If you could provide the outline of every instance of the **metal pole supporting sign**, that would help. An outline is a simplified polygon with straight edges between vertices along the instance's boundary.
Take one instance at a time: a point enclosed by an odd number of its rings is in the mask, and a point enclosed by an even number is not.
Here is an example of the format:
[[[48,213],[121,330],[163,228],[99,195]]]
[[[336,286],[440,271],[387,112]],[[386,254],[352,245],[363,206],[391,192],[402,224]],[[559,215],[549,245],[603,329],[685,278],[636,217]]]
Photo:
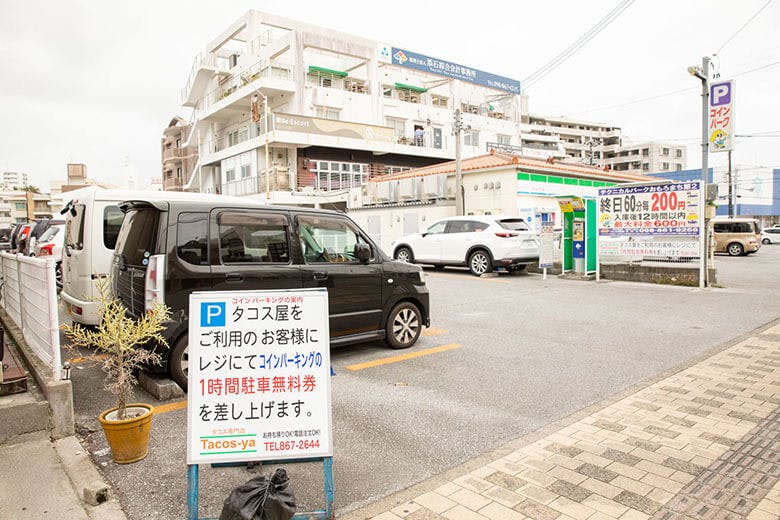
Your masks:
[[[198,518],[199,464],[210,464],[214,467],[241,466],[251,462],[272,463],[323,462],[325,504],[322,510],[295,514],[294,520],[331,520],[333,516],[334,489],[332,470],[331,372],[329,341],[328,298],[326,289],[210,292],[193,293],[190,297],[187,436],[188,489],[187,494],[188,520],[209,520]]]

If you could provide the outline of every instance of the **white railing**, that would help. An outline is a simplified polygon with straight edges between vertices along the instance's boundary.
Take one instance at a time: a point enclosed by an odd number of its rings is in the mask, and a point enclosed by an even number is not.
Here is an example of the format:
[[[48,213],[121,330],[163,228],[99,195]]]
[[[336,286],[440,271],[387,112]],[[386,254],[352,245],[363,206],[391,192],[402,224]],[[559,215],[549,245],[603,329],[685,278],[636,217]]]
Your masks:
[[[61,358],[55,270],[55,260],[51,258],[32,258],[2,252],[0,256],[0,275],[2,279],[2,298],[0,304],[17,327],[21,329],[26,342],[39,359],[51,368],[53,380],[61,380]]]

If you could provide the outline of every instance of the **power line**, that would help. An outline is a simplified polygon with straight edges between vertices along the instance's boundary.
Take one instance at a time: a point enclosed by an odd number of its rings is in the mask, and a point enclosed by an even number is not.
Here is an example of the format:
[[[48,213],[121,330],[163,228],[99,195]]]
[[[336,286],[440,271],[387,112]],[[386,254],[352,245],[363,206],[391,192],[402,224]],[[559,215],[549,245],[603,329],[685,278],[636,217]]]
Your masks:
[[[769,0],[752,16],[734,33],[720,46],[716,52],[716,54],[720,53],[723,48],[731,41],[755,19],[773,0]]]
[[[547,63],[521,81],[521,85],[525,84],[527,88],[541,79],[564,62],[590,41],[632,4],[636,0],[623,0],[605,16],[564,50]]]
[[[569,117],[588,113],[595,112],[628,106],[640,103],[674,95],[685,92],[699,89],[699,87],[690,87],[667,92],[644,98],[634,100],[618,104],[599,107],[578,112],[574,112],[559,116],[560,117]],[[775,66],[780,65],[780,61],[775,61],[761,66],[734,74],[732,77],[739,77],[751,73]]]

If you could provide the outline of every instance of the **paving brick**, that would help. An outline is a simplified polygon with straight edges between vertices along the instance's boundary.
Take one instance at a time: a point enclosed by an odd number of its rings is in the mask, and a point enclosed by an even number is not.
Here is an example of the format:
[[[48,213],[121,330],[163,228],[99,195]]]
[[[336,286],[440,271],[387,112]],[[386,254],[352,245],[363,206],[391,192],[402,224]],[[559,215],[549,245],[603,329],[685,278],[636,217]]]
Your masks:
[[[532,484],[528,484],[517,491],[520,494],[542,504],[549,504],[558,496],[544,488]]]
[[[622,475],[620,475],[611,482],[611,484],[625,491],[629,491],[636,494],[644,496],[652,490],[652,486],[645,484]]]
[[[657,405],[644,401],[635,400],[631,402],[631,405],[638,408],[650,411],[657,411],[661,409],[661,407]]]
[[[689,428],[695,426],[697,423],[694,421],[671,415],[665,415],[661,420],[669,423]]]
[[[607,515],[613,518],[617,518],[628,510],[628,507],[615,501],[604,498],[598,495],[592,495],[582,501],[582,504]]]
[[[608,483],[618,476],[618,473],[590,463],[586,463],[579,466],[575,471],[585,476],[593,478],[602,482]]]
[[[527,482],[521,478],[499,471],[497,471],[483,478],[485,480],[492,483],[507,489],[507,490],[514,491],[524,486]]]
[[[662,464],[662,465],[675,470],[684,472],[694,476],[698,475],[703,472],[706,468],[702,466],[688,462],[684,460],[673,457],[668,457]]]
[[[620,520],[645,520],[649,518],[649,515],[634,509],[629,509],[627,512],[620,516]]]
[[[468,509],[463,506],[459,505],[443,513],[442,512],[442,516],[450,520],[486,520],[488,519],[484,516]]]
[[[736,442],[735,440],[725,436],[714,434],[708,432],[704,432],[699,435],[699,437],[725,446],[732,446]]]
[[[415,498],[414,502],[436,513],[441,513],[456,506],[457,504],[451,500],[436,493],[429,492]]]
[[[559,496],[563,496],[576,502],[580,502],[593,493],[589,490],[581,487],[573,483],[563,480],[558,480],[546,488]]]
[[[555,454],[564,455],[568,457],[575,457],[584,451],[574,446],[559,444],[561,443],[553,443],[546,446],[545,449]]]
[[[463,488],[452,482],[449,482],[435,489],[434,492],[446,497],[447,496]]]
[[[760,423],[765,419],[762,417],[760,417],[753,414],[745,413],[737,411],[730,411],[727,415],[734,418],[755,423]]]
[[[671,430],[654,426],[646,426],[643,430],[654,435],[673,439],[679,436],[681,433]]]
[[[580,484],[580,486],[606,498],[612,498],[621,492],[622,490],[614,485],[597,480],[592,478],[588,478]]]
[[[507,507],[513,507],[525,499],[525,497],[517,493],[515,493],[500,486],[494,486],[481,494],[486,497]]]
[[[400,505],[392,509],[391,512],[396,515],[402,518],[406,518],[414,512],[420,509],[423,507],[414,502],[410,501]]]
[[[653,452],[660,448],[661,444],[633,436],[628,436],[623,442],[626,444],[636,447],[638,447],[648,451]]]
[[[402,520],[402,518],[388,511],[381,514],[372,518],[371,520]]]
[[[594,421],[593,425],[599,428],[611,431],[618,432],[622,432],[626,427],[618,423],[612,421],[602,420]]]
[[[522,465],[514,463],[504,459],[499,459],[492,462],[488,465],[511,475],[516,475],[525,469]]]
[[[609,448],[602,455],[603,457],[611,460],[616,461],[629,466],[633,466],[641,460],[637,457],[628,453],[618,450]]]
[[[480,494],[467,489],[461,489],[446,497],[474,511],[477,511],[490,503],[490,500],[484,497]]]
[[[718,408],[722,407],[725,403],[721,401],[714,399],[710,399],[702,397],[696,397],[692,399],[693,402],[713,407]]]
[[[689,391],[683,388],[680,387],[668,386],[669,385],[660,387],[660,389],[665,391],[684,395],[689,393]]]
[[[644,513],[651,515],[655,513],[659,509],[661,505],[653,500],[646,497],[630,491],[624,491],[614,498],[614,501],[619,503],[629,508],[638,510]]]
[[[635,467],[637,469],[642,470],[656,477],[661,478],[667,477],[671,475],[675,470],[657,463],[645,460],[641,460]]]
[[[454,483],[460,486],[471,490],[477,492],[482,492],[488,489],[493,486],[493,484],[481,478],[478,478],[470,475],[466,475],[461,477],[454,479]]]
[[[522,514],[535,520],[555,520],[561,516],[561,513],[547,506],[532,500],[525,500],[513,508]]]
[[[487,506],[479,510],[478,513],[491,520],[524,520],[528,517],[509,508],[504,505],[496,503],[492,503]]]

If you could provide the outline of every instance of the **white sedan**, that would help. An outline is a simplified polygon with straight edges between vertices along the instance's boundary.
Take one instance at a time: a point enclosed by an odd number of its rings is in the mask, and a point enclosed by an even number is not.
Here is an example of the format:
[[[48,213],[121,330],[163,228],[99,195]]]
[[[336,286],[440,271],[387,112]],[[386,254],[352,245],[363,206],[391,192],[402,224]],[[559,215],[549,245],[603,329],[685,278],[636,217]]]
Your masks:
[[[502,267],[511,272],[524,269],[527,265],[538,261],[539,253],[539,236],[530,230],[524,220],[518,217],[496,216],[464,216],[447,218],[434,223],[424,232],[405,236],[392,243],[393,258],[402,261],[432,265],[436,267],[453,266],[467,266],[474,275],[478,276],[490,272],[497,267]]]

